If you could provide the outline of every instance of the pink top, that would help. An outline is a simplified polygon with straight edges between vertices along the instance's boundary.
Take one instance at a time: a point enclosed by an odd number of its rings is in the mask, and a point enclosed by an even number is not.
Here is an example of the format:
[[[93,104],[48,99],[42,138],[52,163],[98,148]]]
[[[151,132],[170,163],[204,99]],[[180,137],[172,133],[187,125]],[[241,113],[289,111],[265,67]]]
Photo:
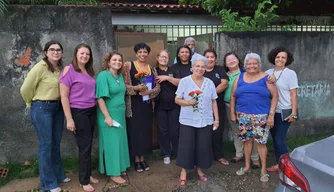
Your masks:
[[[68,87],[69,87],[70,91],[69,97],[70,107],[73,108],[77,108],[81,109],[90,108],[96,105],[95,96],[95,88],[96,82],[94,78],[89,75],[85,74],[75,71],[71,63],[69,66],[70,67],[68,71],[64,76],[62,71],[62,73],[59,81]]]

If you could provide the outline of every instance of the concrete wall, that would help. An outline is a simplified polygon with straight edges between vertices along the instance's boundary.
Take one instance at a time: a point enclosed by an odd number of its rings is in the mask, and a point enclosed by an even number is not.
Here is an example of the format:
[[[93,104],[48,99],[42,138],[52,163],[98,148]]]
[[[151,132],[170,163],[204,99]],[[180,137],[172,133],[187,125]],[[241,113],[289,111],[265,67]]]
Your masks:
[[[332,85],[334,82],[334,67],[333,63],[334,59],[334,32],[227,32],[215,34],[216,44],[219,60],[222,61],[225,53],[231,51],[236,51],[242,60],[249,51],[257,53],[262,57],[262,70],[264,71],[274,66],[267,61],[267,55],[271,49],[278,45],[282,45],[289,49],[294,55],[295,60],[289,68],[295,70],[299,79],[298,100],[299,120],[290,127],[288,135],[293,136],[298,136],[322,133],[334,133],[334,99],[333,94],[334,88]]]
[[[109,8],[97,7],[70,7],[48,6],[10,6],[7,16],[0,20],[0,164],[6,162],[22,162],[37,153],[37,137],[29,116],[24,116],[24,111],[25,105],[19,93],[20,87],[29,70],[42,58],[42,50],[46,42],[53,39],[61,42],[64,48],[64,65],[71,63],[74,47],[80,43],[87,43],[93,49],[94,67],[98,71],[101,67],[101,58],[105,53],[113,48],[113,43],[111,23],[111,11]],[[77,148],[72,135],[65,130],[61,148],[63,155],[76,155]]]

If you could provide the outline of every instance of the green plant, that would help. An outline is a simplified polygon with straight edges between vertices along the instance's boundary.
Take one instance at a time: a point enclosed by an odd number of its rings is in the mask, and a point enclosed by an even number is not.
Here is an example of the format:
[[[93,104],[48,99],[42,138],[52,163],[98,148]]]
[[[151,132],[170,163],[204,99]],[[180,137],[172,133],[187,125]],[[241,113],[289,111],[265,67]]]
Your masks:
[[[231,9],[224,9],[219,12],[222,18],[224,26],[225,27],[220,30],[225,31],[260,31],[266,29],[266,27],[277,21],[279,17],[276,13],[275,15],[275,10],[277,7],[276,5],[272,5],[271,0],[264,0],[263,2],[259,3],[257,8],[255,11],[253,18],[249,16],[247,16],[239,17],[239,13],[237,12],[231,12]],[[267,6],[270,5],[270,7]]]
[[[8,4],[7,0],[0,0],[0,15],[4,15],[7,10],[7,6]]]

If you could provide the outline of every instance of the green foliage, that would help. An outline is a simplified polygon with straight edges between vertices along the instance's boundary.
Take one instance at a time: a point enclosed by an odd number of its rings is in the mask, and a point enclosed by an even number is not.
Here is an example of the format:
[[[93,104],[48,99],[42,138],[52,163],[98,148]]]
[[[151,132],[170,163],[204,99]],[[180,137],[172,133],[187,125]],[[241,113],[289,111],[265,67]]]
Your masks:
[[[254,14],[253,18],[249,17],[250,16],[239,17],[239,13],[237,12],[231,12],[231,9],[224,9],[219,12],[222,18],[224,26],[225,27],[220,30],[225,31],[260,31],[266,29],[266,27],[277,21],[279,17],[278,15],[274,13],[277,6],[272,4],[270,0],[264,0],[263,2],[259,3],[257,9]],[[269,8],[268,7],[267,9],[268,5],[272,5]]]
[[[0,17],[4,16],[5,12],[6,13],[8,5],[11,4],[30,5],[98,5],[97,1],[95,0],[0,0]]]

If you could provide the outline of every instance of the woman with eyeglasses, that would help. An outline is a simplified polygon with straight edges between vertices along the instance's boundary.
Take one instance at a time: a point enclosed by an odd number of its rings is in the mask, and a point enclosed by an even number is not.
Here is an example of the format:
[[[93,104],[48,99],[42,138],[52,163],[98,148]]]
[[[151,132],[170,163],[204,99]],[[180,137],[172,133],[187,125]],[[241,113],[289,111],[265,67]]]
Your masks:
[[[166,50],[161,50],[158,54],[156,59],[157,59],[156,67],[158,75],[156,79],[160,85],[160,92],[158,98],[155,103],[155,111],[157,119],[157,125],[159,129],[159,142],[161,155],[163,159],[164,164],[170,164],[171,160],[171,156],[177,154],[178,143],[179,133],[179,124],[178,120],[180,108],[175,102],[175,93],[177,89],[178,80],[174,78],[175,75],[170,67],[168,67],[168,62],[170,58],[170,53]]]
[[[58,192],[62,191],[58,184],[60,182],[69,182],[70,178],[66,177],[63,166],[61,162],[60,145],[64,124],[64,113],[60,101],[59,84],[58,84],[60,73],[63,67],[62,63],[63,49],[62,45],[57,41],[50,41],[45,44],[43,51],[45,57],[39,62],[33,66],[20,89],[22,97],[26,104],[27,109],[31,107],[30,116],[38,137],[38,161],[40,178],[40,182],[38,188],[43,191]]]

